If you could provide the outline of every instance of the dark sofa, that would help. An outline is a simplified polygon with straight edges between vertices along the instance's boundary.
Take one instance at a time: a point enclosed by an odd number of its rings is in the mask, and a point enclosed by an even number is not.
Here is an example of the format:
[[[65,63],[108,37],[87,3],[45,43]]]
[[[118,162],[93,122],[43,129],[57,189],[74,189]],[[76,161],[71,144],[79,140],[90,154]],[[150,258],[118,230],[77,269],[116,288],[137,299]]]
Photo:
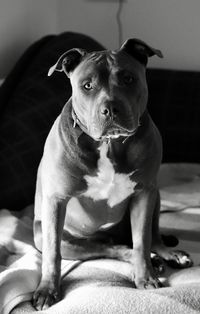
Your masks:
[[[149,111],[160,131],[163,139],[163,162],[179,162],[200,163],[200,151],[199,147],[200,139],[200,72],[154,69],[148,69],[147,74],[149,89],[149,100],[148,105]]]
[[[80,47],[90,51],[104,49],[100,44],[87,36],[80,34],[68,32],[58,35],[49,35],[34,43],[24,54],[8,76],[0,89],[0,172],[1,176],[0,185],[0,207],[18,211],[34,201],[34,196],[37,168],[42,154],[44,142],[52,124],[66,101],[70,97],[71,89],[69,82],[63,74],[57,73],[50,77],[46,77],[48,70],[63,52],[74,47]],[[149,87],[149,100],[148,107],[152,117],[159,129],[163,138],[163,162],[200,162],[200,150],[198,146],[200,139],[200,125],[199,121],[200,113],[200,91],[199,87],[200,81],[200,73],[196,72],[177,71],[156,69],[147,69],[147,76]]]

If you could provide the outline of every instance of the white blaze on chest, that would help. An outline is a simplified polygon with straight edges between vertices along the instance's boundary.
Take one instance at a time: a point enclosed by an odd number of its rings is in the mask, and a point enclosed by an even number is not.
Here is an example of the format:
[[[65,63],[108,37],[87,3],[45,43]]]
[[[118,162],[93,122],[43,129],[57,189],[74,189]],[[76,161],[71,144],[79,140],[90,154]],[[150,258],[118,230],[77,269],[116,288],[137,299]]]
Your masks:
[[[103,143],[99,149],[100,151],[100,157],[98,161],[98,169],[97,176],[93,176],[85,175],[85,179],[88,186],[87,191],[83,193],[84,196],[92,198],[94,201],[103,200],[107,200],[108,206],[113,207],[120,203],[133,193],[137,182],[131,181],[130,176],[132,173],[128,174],[116,173],[113,165],[110,160],[107,156],[108,148],[108,143]]]

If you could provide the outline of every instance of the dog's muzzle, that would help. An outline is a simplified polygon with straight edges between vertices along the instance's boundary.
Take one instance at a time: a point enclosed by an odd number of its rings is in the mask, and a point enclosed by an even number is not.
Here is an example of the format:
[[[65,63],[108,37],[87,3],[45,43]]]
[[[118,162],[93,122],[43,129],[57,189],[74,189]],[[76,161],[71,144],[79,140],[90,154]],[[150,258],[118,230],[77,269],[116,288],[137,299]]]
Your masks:
[[[132,136],[135,132],[139,125],[139,122],[137,121],[133,118],[131,110],[130,111],[128,107],[127,109],[121,102],[109,101],[102,103],[99,110],[99,118],[103,126],[103,130],[101,138],[117,138],[121,136],[128,137],[128,136]]]

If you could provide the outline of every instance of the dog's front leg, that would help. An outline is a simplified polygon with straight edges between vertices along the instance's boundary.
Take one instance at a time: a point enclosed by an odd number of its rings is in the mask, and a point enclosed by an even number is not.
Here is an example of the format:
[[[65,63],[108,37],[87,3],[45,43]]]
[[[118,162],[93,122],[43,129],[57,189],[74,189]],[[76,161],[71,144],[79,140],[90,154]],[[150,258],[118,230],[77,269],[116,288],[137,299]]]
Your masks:
[[[161,286],[159,281],[154,274],[154,273],[150,258],[152,230],[152,220],[157,194],[156,188],[152,185],[145,187],[136,195],[133,195],[130,204],[131,228],[132,232],[133,248],[133,256],[134,274],[134,278],[136,287],[142,289],[147,288],[157,288]]]
[[[54,303],[59,300],[60,294],[60,278],[61,256],[60,247],[65,216],[66,210],[66,205],[67,201],[60,200],[54,197],[50,198],[45,197],[42,203],[42,275],[40,283],[37,289],[34,294],[33,299],[33,304],[37,310],[43,310],[49,307]]]

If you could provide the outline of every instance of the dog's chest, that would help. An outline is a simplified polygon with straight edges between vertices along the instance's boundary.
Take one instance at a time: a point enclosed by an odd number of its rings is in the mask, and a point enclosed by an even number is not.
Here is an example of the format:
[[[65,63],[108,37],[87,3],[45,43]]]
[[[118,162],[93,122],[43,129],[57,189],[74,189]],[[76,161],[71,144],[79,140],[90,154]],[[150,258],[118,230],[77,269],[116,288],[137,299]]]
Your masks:
[[[85,175],[84,179],[86,180],[87,185],[87,189],[82,195],[90,198],[94,201],[103,200],[107,200],[107,203],[111,208],[120,203],[124,200],[129,196],[134,193],[134,189],[137,183],[133,181],[129,178],[133,172],[128,174],[118,173],[116,172],[112,163],[107,155],[108,151],[108,144],[104,142],[99,148],[100,152],[100,157],[98,161],[98,168],[97,175],[93,176]]]

